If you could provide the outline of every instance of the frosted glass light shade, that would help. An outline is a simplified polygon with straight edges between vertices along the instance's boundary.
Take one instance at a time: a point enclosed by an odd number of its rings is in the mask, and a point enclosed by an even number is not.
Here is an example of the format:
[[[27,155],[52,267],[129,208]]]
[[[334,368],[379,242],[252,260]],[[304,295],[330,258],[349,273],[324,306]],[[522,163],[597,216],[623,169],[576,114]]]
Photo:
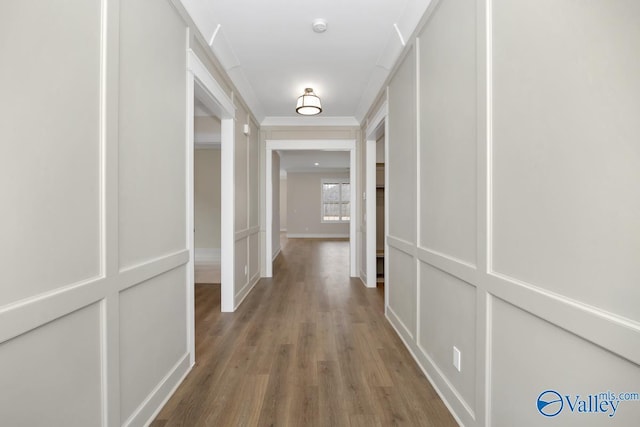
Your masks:
[[[314,93],[312,88],[306,88],[304,94],[299,97],[297,101],[296,112],[302,115],[314,115],[318,114],[322,112],[321,102],[319,97]]]

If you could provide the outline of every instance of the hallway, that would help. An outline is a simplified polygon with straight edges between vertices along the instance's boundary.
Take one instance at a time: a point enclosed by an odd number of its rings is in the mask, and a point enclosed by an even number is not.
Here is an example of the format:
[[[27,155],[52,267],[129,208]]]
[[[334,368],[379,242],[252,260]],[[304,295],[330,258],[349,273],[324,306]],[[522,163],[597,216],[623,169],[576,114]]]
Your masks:
[[[197,285],[196,290],[196,365],[153,423],[151,427],[186,426],[418,426],[447,426],[456,424],[446,408],[421,372],[383,315],[384,288],[366,289],[359,280],[348,277],[349,242],[296,239],[283,242],[282,254],[276,260],[273,279],[263,279],[235,313],[220,313],[219,287],[212,285]]]

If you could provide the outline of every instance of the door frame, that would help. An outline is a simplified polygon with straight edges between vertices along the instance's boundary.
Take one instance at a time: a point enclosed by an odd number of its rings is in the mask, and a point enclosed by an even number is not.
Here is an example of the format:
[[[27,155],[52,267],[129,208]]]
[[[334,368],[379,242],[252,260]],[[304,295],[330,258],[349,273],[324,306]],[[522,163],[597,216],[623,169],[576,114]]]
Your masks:
[[[195,364],[195,324],[194,259],[195,252],[194,241],[194,155],[195,148],[194,133],[194,103],[197,92],[198,99],[210,109],[214,116],[221,120],[221,182],[226,184],[221,186],[221,312],[234,311],[234,232],[234,160],[234,151],[235,107],[232,101],[195,53],[187,47],[187,97],[186,175],[186,228],[187,246],[189,250],[189,260],[187,266],[187,308],[188,346],[191,364]]]
[[[350,277],[357,277],[356,238],[356,208],[359,200],[356,196],[356,179],[357,175],[356,148],[356,139],[346,140],[265,140],[266,158],[266,164],[264,177],[266,201],[265,212],[265,229],[264,263],[265,269],[263,277],[272,277],[273,273],[272,244],[273,238],[273,200],[272,157],[273,151],[297,151],[301,150],[346,151],[350,152],[350,198],[351,202],[350,207],[349,235],[350,249]]]
[[[368,123],[366,130],[366,149],[365,170],[366,220],[366,247],[365,251],[366,261],[366,286],[372,288],[377,287],[377,255],[376,246],[377,238],[376,189],[376,142],[382,132],[384,134],[385,154],[388,142],[387,139],[388,132],[387,125],[388,105],[386,100],[381,106],[373,117]],[[386,261],[388,251],[386,247],[387,222],[386,213],[387,195],[385,195],[385,284],[387,272]],[[387,191],[386,180],[387,169],[385,166],[385,191]]]

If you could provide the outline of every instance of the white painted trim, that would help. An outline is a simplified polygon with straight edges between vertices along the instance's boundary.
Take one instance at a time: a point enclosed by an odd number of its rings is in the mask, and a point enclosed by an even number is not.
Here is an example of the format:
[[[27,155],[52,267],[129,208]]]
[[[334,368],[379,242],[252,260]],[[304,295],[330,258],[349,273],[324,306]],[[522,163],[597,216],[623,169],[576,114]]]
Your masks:
[[[368,123],[366,131],[366,149],[365,172],[366,216],[366,226],[367,242],[365,250],[367,275],[367,286],[372,288],[377,286],[377,235],[376,178],[376,171],[377,167],[376,163],[376,146],[378,130],[381,124],[386,123],[388,112],[388,102],[385,100],[371,120]],[[385,128],[384,143],[386,152],[387,140],[386,129]],[[387,187],[385,183],[385,192]],[[385,200],[388,198],[385,194]],[[385,152],[385,159],[387,155]]]
[[[374,116],[367,122],[366,135],[367,139],[375,139],[376,134],[377,130],[382,122],[387,119],[388,111],[388,102],[385,100],[380,107]]]
[[[370,139],[367,135],[366,148],[366,202],[366,233],[367,237],[365,250],[367,275],[369,279],[366,286],[372,288],[377,286],[377,262],[376,258],[377,246],[377,223],[376,200],[377,196],[376,189],[376,139]]]
[[[275,261],[278,256],[281,252],[281,248],[278,248],[274,255],[273,256],[272,260]]]
[[[106,277],[96,277],[85,280],[12,303],[0,307],[0,342],[6,341],[59,318],[69,313],[73,312],[100,301],[104,298],[104,288],[113,289],[116,293],[184,265],[188,263],[188,250],[182,250],[175,253],[162,256],[134,266],[122,271],[117,275]]]
[[[260,272],[258,271],[254,277],[250,279],[250,281],[237,293],[236,298],[237,303],[234,308],[234,312],[250,293],[252,289],[256,286],[260,279]]]
[[[415,91],[415,120],[416,118],[415,126],[416,138],[415,142],[416,150],[415,160],[416,174],[415,201],[415,212],[416,216],[415,231],[415,240],[416,244],[415,255],[413,259],[416,279],[415,284],[416,288],[415,303],[416,314],[415,319],[415,333],[416,337],[415,342],[419,346],[420,340],[422,308],[421,300],[422,286],[420,286],[422,274],[422,268],[417,256],[417,247],[420,246],[422,233],[421,197],[422,193],[422,183],[421,142],[421,111],[420,107],[421,101],[421,78],[420,65],[421,61],[420,48],[420,38],[416,37],[414,42],[415,58],[415,80],[416,84]]]
[[[235,107],[232,100],[217,82],[202,62],[192,50],[187,48],[187,79],[188,84],[187,109],[191,116],[186,119],[193,123],[193,116],[194,100],[196,89],[201,96],[200,100],[221,120],[221,181],[225,183],[221,189],[221,312],[235,311],[234,291],[235,244],[234,233],[235,201],[235,165],[234,161],[235,131]],[[191,254],[189,264],[190,276],[193,269],[193,254],[196,250],[193,246],[193,219],[194,215],[193,192],[193,161],[194,141],[193,126],[188,126],[187,145],[188,154],[187,163],[188,177],[187,232],[189,247]],[[195,304],[192,295],[189,295],[188,310]],[[189,282],[188,287],[193,288],[193,282]],[[189,314],[191,323],[191,312]]]
[[[122,425],[125,427],[134,426],[149,425],[161,410],[166,403],[175,392],[179,386],[191,370],[193,365],[189,363],[190,355],[186,352],[174,366],[156,386],[153,390]]]
[[[221,312],[231,312],[235,310],[234,292],[235,280],[235,178],[235,119],[223,119],[221,123],[222,137],[221,160],[221,182],[226,183],[221,188],[221,306]]]
[[[314,117],[292,116],[267,116],[262,120],[261,125],[262,127],[271,126],[355,126],[353,127],[360,126],[359,121],[354,117],[345,117],[341,116],[337,117],[321,116]]]
[[[321,239],[344,238],[348,238],[351,236],[348,234],[320,234],[300,233],[296,233],[294,234],[287,234],[288,239],[298,238]]]
[[[340,168],[331,168],[314,167],[310,168],[291,168],[284,171],[288,174],[292,173],[299,174],[304,174],[325,173],[329,174],[334,173],[343,173],[348,172],[349,168],[348,167]]]
[[[413,257],[417,257],[417,249],[414,243],[398,238],[394,236],[388,235],[386,241],[387,239],[387,246],[394,249],[404,253],[409,256]],[[385,256],[386,254],[389,252],[385,252]]]
[[[166,273],[190,262],[190,250],[183,249],[173,253],[160,256],[134,265],[120,271],[120,278],[117,289],[121,292],[128,288],[139,284],[152,278]]]
[[[335,151],[349,151],[355,149],[355,139],[317,140],[301,139],[299,140],[266,140],[266,146],[268,150],[298,150],[303,151],[312,150]]]
[[[194,110],[195,90],[195,80],[193,72],[188,69],[186,79],[186,139],[185,150],[186,166],[185,171],[186,177],[185,182],[186,190],[186,243],[189,254],[188,264],[186,270],[186,283],[187,305],[186,309],[187,317],[187,347],[189,354],[189,362],[192,367],[195,363],[195,291],[194,250],[195,238],[194,234],[195,226],[195,171],[194,162],[195,152],[194,148],[195,128]],[[190,37],[190,31],[187,27],[186,34],[187,63],[189,63],[190,51],[189,47]]]
[[[272,156],[273,150],[314,150],[337,151],[350,151],[350,179],[352,183],[356,182],[357,173],[356,150],[356,140],[351,138],[346,140],[265,140],[265,175],[263,176],[265,184],[265,210],[264,214],[265,236],[263,260],[265,264],[265,277],[272,277],[273,263],[272,249],[273,235],[273,199]],[[350,277],[357,277],[356,228],[356,221],[349,221],[350,254]],[[351,185],[351,198],[356,203],[351,203],[351,218],[355,220],[357,212],[356,208],[360,201],[356,196],[356,187]]]
[[[221,248],[195,248],[195,252],[194,259],[195,264],[210,264],[215,263],[219,264],[221,261]]]
[[[389,245],[387,236],[389,235],[389,195],[391,190],[389,183],[389,167],[385,167],[385,200],[384,210],[385,214],[384,229],[385,236],[384,243],[385,247],[384,268],[384,280],[385,314],[387,314],[387,308],[389,304]],[[385,154],[385,166],[388,162],[390,153],[389,144],[389,124],[391,117],[387,114],[387,117],[384,123],[385,131],[385,144],[384,148]],[[389,88],[387,85],[385,96],[385,103],[387,106],[387,113],[388,113],[389,92]]]
[[[101,256],[100,277],[117,278],[119,268],[119,177],[119,110],[120,42],[120,0],[101,0],[100,79],[100,216],[100,242]],[[101,414],[103,427],[120,425],[121,400],[120,395],[120,297],[110,280],[99,280],[108,286],[99,289],[104,298],[101,304],[101,323],[100,327],[102,338],[101,347]],[[32,321],[52,309],[55,305],[46,306],[46,300],[39,300],[48,308],[44,310],[36,309],[37,316],[29,315],[29,308],[24,313],[24,317]],[[21,322],[8,322],[12,326],[25,324]],[[0,324],[7,324],[4,320],[0,314]]]
[[[367,277],[366,273],[362,270],[360,270],[360,278],[364,286],[365,285],[367,288]]]
[[[396,325],[392,319],[397,319],[397,316],[391,317],[387,313],[387,319],[403,343],[406,349],[407,349],[422,372],[434,389],[458,424],[463,427],[464,425],[457,414],[453,409],[446,397],[436,383],[422,364],[407,340],[399,330],[399,325]],[[387,307],[385,307],[385,312],[388,312]]]
[[[206,67],[194,52],[190,49],[188,49],[187,67],[200,82],[201,86],[208,91],[210,96],[214,102],[226,112],[229,117],[234,117],[236,108],[231,99],[209,72]],[[217,114],[221,114],[221,111],[213,111]],[[227,117],[218,117],[221,118],[229,118]],[[205,105],[209,106],[206,102]]]
[[[260,228],[259,226],[256,226],[249,228],[235,232],[234,237],[235,241],[241,240],[251,236],[260,232]]]
[[[408,328],[398,315],[395,312],[390,305],[387,308],[387,313],[386,315],[388,320],[395,326],[400,328],[400,330],[397,330],[399,336],[412,342],[415,338],[414,334],[412,334]]]
[[[358,165],[356,157],[355,140],[354,142],[354,146],[350,151],[350,201],[351,199],[350,208],[349,237],[350,241],[350,277],[358,277],[357,254],[356,224],[357,220],[357,211],[356,207],[361,203],[360,197],[359,199],[356,192],[357,188]]]
[[[264,249],[265,277],[272,277],[273,263],[273,258],[272,254],[273,246],[273,187],[274,184],[272,175],[273,165],[273,150],[269,148],[267,142],[267,146],[265,160],[265,173],[264,177],[265,185],[265,210],[264,214],[265,220],[265,244]]]
[[[484,38],[478,36],[478,66],[478,88],[485,91],[478,94],[478,169],[478,221],[477,264],[481,267],[480,272],[484,273],[492,270],[493,262],[492,258],[493,248],[493,185],[492,181],[493,161],[493,0],[487,0],[484,4],[485,9],[483,14],[479,12],[478,23],[478,34],[483,34]],[[483,324],[477,320],[476,331],[476,354],[479,362],[476,368],[478,375],[476,390],[477,396],[484,396],[484,405],[477,410],[484,413],[484,424],[490,427],[492,420],[492,403],[493,319],[493,298],[482,283],[477,292],[477,319],[482,319],[482,313],[485,317]],[[577,325],[579,320],[574,318],[573,324]]]

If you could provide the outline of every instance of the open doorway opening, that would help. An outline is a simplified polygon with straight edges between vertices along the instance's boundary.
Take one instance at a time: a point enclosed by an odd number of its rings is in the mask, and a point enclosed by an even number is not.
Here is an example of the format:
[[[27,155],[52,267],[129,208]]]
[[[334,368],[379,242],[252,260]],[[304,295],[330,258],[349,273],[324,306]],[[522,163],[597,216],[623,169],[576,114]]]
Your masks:
[[[383,133],[376,141],[376,176],[375,180],[376,188],[376,213],[375,217],[376,237],[376,283],[379,285],[384,284],[385,270],[385,216],[385,136]]]
[[[366,134],[365,186],[366,202],[365,210],[366,214],[366,286],[375,288],[379,284],[384,284],[388,262],[385,256],[387,252],[386,237],[388,228],[387,223],[388,212],[387,175],[385,165],[388,150],[387,131],[387,105],[385,101],[367,127]],[[385,286],[385,297],[388,293]]]
[[[220,187],[220,311],[231,311],[235,310],[234,291],[234,241],[233,220],[235,212],[234,203],[234,170],[233,157],[235,141],[234,136],[234,126],[235,108],[231,99],[213,77],[204,64],[191,50],[187,50],[187,86],[186,103],[187,107],[186,146],[186,237],[190,255],[187,270],[187,307],[188,345],[191,366],[195,363],[195,228],[195,172],[194,168],[196,153],[196,100],[209,118],[219,121],[220,135],[220,181],[228,184]]]
[[[349,237],[349,272],[351,277],[356,277],[356,233],[355,218],[356,206],[355,179],[356,175],[355,140],[267,140],[266,145],[265,191],[266,197],[265,222],[266,228],[264,277],[273,277],[273,255],[277,253],[278,245],[274,240],[279,238],[280,225],[279,220],[281,214],[275,204],[279,204],[279,198],[274,198],[279,192],[280,184],[280,170],[274,170],[284,158],[286,167],[287,207],[287,236],[297,238],[328,238]],[[339,152],[345,167],[323,169],[322,164],[330,152]]]
[[[218,294],[221,281],[221,145],[220,137],[221,129],[220,119],[214,116],[202,102],[196,96],[194,108],[194,223],[194,280],[196,285],[203,285],[216,286]]]

